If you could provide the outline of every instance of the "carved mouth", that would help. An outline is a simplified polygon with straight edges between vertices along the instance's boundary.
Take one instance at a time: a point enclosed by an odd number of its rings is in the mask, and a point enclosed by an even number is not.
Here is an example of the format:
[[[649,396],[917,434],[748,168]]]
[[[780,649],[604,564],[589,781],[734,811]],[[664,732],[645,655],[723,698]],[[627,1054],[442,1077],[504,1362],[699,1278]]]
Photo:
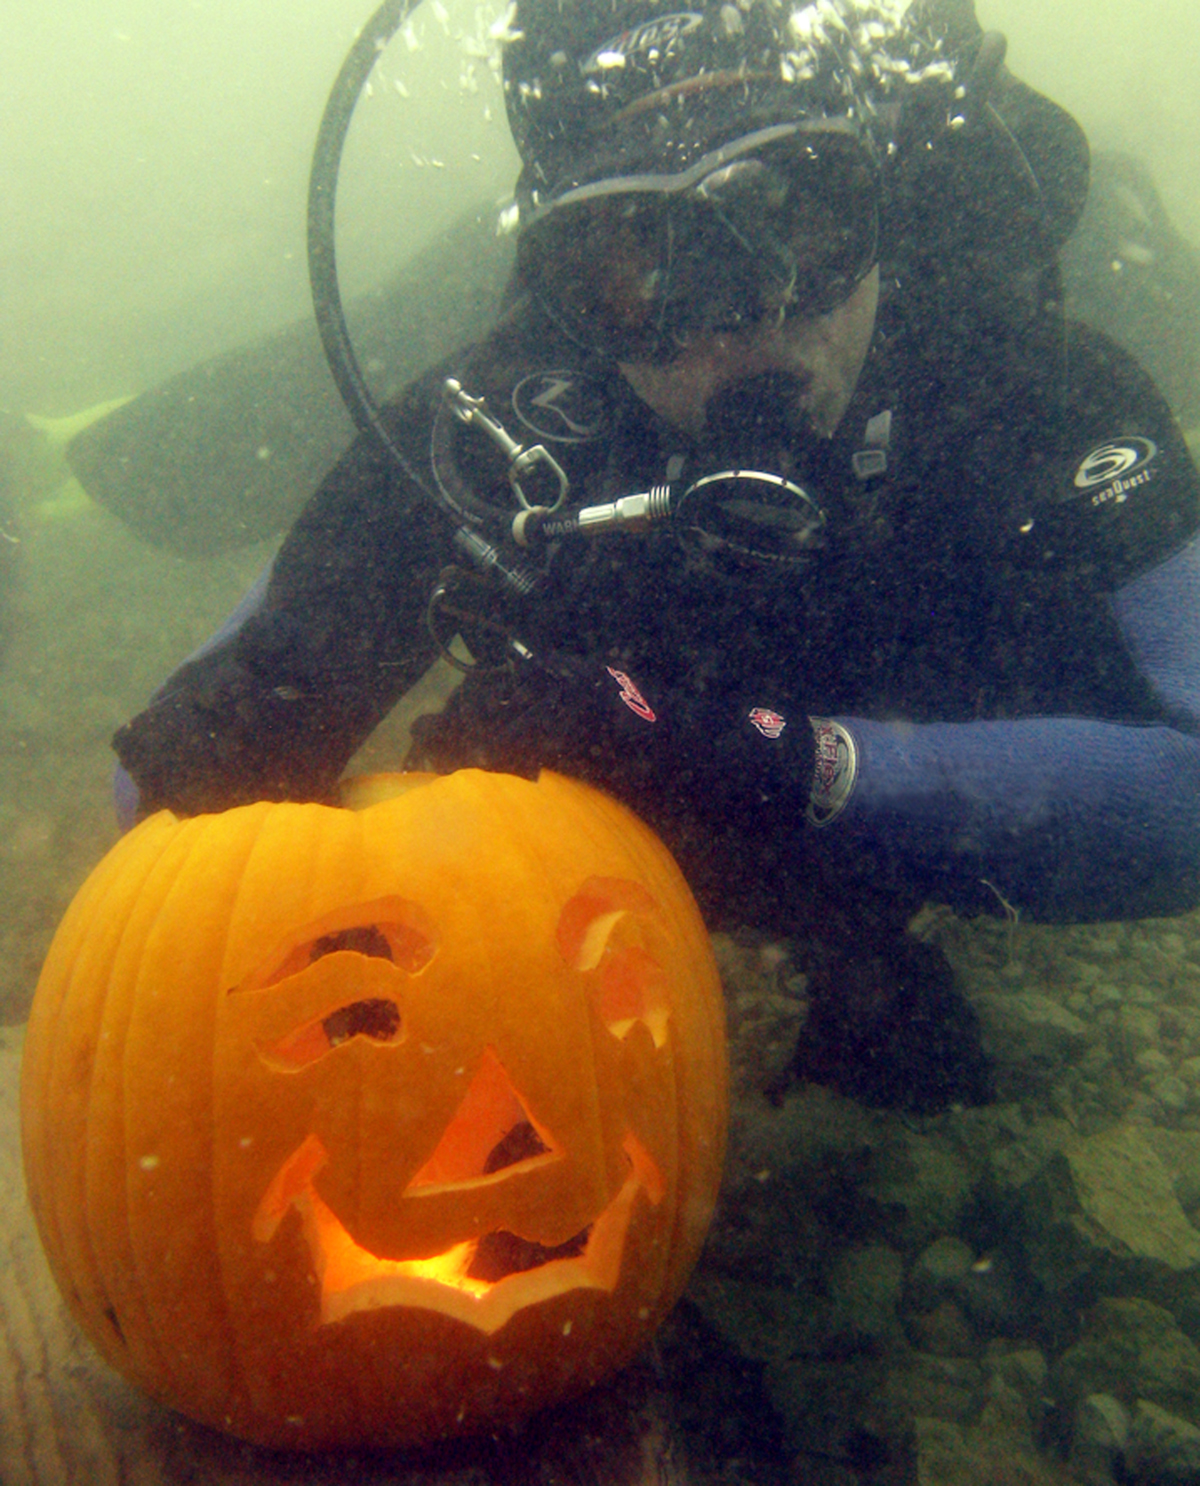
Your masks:
[[[319,1137],[311,1134],[282,1166],[259,1204],[252,1230],[257,1241],[268,1243],[291,1208],[298,1210],[320,1288],[320,1324],[331,1324],[357,1312],[392,1306],[423,1308],[452,1316],[488,1335],[500,1329],[519,1309],[577,1289],[613,1290],[618,1282],[630,1219],[639,1191],[654,1205],[664,1197],[665,1185],[656,1163],[630,1132],[621,1143],[630,1169],[615,1197],[591,1224],[562,1243],[549,1246],[499,1227],[427,1257],[399,1260],[378,1257],[358,1243],[314,1188],[314,1179],[329,1157]],[[554,1139],[532,1121],[494,1054],[489,1051],[432,1157],[415,1175],[403,1195],[407,1198],[504,1182],[513,1172],[561,1160]]]

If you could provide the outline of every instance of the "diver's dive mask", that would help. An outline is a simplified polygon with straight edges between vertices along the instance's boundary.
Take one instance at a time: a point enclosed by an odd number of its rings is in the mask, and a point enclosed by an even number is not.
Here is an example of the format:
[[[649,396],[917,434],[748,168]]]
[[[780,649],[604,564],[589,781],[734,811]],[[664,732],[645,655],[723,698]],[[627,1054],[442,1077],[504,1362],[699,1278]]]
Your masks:
[[[564,188],[523,208],[517,262],[528,286],[566,333],[588,349],[624,362],[668,362],[701,336],[744,329],[763,320],[820,316],[843,304],[878,260],[880,179],[870,155],[850,128],[829,120],[820,127],[785,122],[764,128],[714,149],[677,174],[625,174]]]

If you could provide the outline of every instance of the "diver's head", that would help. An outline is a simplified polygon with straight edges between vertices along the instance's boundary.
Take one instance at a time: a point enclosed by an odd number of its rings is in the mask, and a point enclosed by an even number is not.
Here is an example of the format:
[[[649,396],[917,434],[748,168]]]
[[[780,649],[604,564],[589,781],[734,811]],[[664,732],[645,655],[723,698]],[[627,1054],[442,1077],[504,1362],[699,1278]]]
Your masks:
[[[642,401],[667,422],[695,438],[723,422],[727,433],[739,424],[749,432],[754,424],[770,424],[779,445],[786,445],[794,434],[808,430],[827,438],[837,429],[855,391],[874,334],[879,293],[879,268],[873,266],[843,301],[821,314],[767,315],[736,330],[715,329],[695,334],[669,358],[620,360],[620,370]]]
[[[519,0],[504,65],[507,113],[522,160],[518,260],[525,282],[560,326],[584,347],[617,360],[638,394],[672,423],[696,431],[710,402],[733,382],[762,375],[789,377],[798,415],[823,435],[835,429],[854,390],[874,327],[881,261],[894,220],[906,225],[914,196],[896,161],[965,123],[983,38],[968,0],[706,0],[685,11],[676,0]],[[1002,47],[985,80],[989,90],[1000,68]]]
[[[859,71],[827,44],[824,24],[771,0],[679,10],[664,1],[613,6],[589,0],[519,0],[515,24],[523,34],[505,52],[508,115],[525,164],[518,192],[521,215],[519,260],[528,284],[571,335],[626,364],[667,365],[714,337],[743,336],[786,321],[828,316],[852,297],[878,262],[881,152],[878,106]]]

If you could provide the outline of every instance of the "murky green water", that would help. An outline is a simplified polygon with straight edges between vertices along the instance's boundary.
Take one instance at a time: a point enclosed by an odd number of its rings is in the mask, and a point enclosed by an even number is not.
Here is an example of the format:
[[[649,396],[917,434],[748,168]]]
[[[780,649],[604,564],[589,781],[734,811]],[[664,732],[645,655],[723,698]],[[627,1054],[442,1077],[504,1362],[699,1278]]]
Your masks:
[[[785,945],[725,945],[738,1101],[726,1200],[687,1312],[665,1339],[661,1365],[680,1434],[694,1443],[679,1480],[819,1482],[839,1486],[1063,1480],[1066,1459],[1088,1483],[1200,1480],[1200,1081],[1200,921],[1061,930],[933,923],[985,1020],[1000,1079],[996,1106],[922,1122],[866,1113],[809,1088],[772,1107],[758,1093],[784,1058],[805,1003]],[[138,394],[201,361],[297,321],[308,312],[302,225],[309,152],[327,89],[366,7],[353,0],[309,4],[92,0],[54,6],[5,0],[0,88],[4,95],[0,419],[0,1024],[22,1023],[51,931],[84,875],[113,840],[108,739],[173,665],[221,621],[271,552],[270,542],[195,560],[144,543],[71,481],[55,430],[28,425],[25,413],[63,418],[102,401]],[[349,293],[373,287],[472,205],[505,197],[515,161],[486,59],[463,45],[489,19],[460,2],[442,23],[426,1],[409,40],[394,41],[360,113],[347,155],[340,238]],[[1190,0],[1093,0],[1050,8],[1037,0],[978,0],[981,20],[1008,33],[1013,70],[1073,110],[1096,146],[1135,154],[1150,168],[1175,226],[1200,246],[1200,13]],[[215,1469],[211,1443],[172,1444],[172,1471]],[[357,1468],[323,1464],[310,1479],[356,1479]],[[538,1458],[536,1480],[571,1479]],[[377,1478],[406,1479],[406,1466],[389,1462]]]

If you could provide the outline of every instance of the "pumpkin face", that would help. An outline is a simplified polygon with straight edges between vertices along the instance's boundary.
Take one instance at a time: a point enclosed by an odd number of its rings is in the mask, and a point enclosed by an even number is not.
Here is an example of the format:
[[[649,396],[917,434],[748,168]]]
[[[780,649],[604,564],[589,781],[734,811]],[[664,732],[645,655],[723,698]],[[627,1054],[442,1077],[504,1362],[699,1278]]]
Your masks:
[[[677,1298],[703,1241],[719,1182],[725,1124],[725,1065],[719,984],[702,924],[686,886],[658,838],[620,806],[582,785],[545,773],[537,783],[466,770],[448,777],[387,776],[352,787],[345,808],[262,804],[183,822],[161,813],[126,837],[92,875],[65,917],[42,973],[27,1036],[22,1095],[27,1183],[46,1249],[70,1307],[110,1362],[153,1394],[201,1421],[264,1444],[412,1444],[501,1424],[584,1389],[631,1357]]]

